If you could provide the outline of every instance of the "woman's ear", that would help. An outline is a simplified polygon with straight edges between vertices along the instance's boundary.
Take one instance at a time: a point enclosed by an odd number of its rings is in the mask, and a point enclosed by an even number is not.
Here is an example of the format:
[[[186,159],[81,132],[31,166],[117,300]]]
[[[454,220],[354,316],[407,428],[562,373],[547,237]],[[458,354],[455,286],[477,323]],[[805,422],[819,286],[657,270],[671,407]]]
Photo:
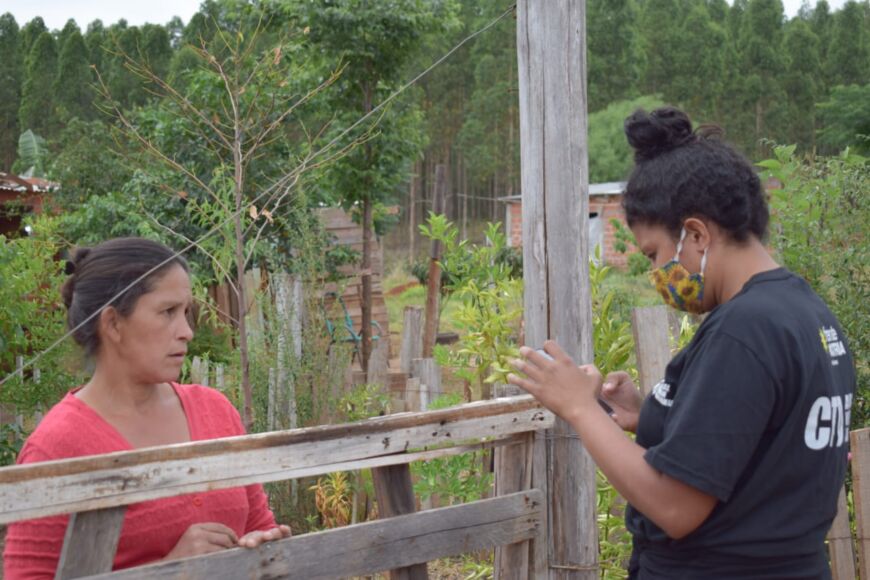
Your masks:
[[[114,307],[110,306],[103,309],[99,316],[98,327],[100,335],[100,341],[104,343],[108,342],[113,343],[118,343],[121,339],[120,325],[121,321],[121,316]]]
[[[684,243],[684,247],[694,247],[698,252],[702,253],[710,246],[712,239],[712,233],[707,223],[703,220],[698,218],[693,217],[688,219],[683,223],[686,230],[686,237]]]

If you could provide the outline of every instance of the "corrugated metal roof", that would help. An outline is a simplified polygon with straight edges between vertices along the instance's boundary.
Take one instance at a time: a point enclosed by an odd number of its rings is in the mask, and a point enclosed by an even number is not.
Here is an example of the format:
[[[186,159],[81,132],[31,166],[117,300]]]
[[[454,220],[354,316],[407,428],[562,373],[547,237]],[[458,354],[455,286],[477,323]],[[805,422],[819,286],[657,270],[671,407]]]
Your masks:
[[[627,182],[621,181],[619,182],[610,182],[589,184],[589,196],[602,195],[620,195],[624,193]],[[522,195],[511,195],[498,198],[499,201],[504,202],[508,202],[521,201]]]
[[[0,172],[0,190],[5,190],[20,193],[45,193],[53,191],[59,188],[59,184],[39,177],[23,177],[8,173]]]

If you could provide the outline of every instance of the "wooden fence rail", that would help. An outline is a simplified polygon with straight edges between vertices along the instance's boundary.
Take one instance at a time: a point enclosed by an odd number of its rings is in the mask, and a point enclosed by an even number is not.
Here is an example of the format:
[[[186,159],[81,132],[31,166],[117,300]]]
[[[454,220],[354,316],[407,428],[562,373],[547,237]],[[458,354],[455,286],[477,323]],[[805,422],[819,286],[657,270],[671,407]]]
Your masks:
[[[555,418],[528,396],[473,403],[426,413],[404,413],[348,424],[274,432],[18,466],[0,469],[0,524],[72,512],[57,578],[77,578],[110,571],[124,510],[131,503],[196,492],[367,468],[384,468],[486,448],[525,444],[530,433],[551,427]],[[278,577],[313,578],[363,574],[396,567],[412,567],[438,557],[529,540],[543,529],[541,512],[544,502],[540,490],[524,489],[510,495],[459,506],[406,515],[318,534],[287,539],[252,551],[228,552],[159,565],[159,577]],[[126,578],[154,577],[158,570],[151,567],[111,574]],[[309,565],[314,552],[324,568],[319,572]],[[407,489],[395,489],[380,495],[407,494]]]

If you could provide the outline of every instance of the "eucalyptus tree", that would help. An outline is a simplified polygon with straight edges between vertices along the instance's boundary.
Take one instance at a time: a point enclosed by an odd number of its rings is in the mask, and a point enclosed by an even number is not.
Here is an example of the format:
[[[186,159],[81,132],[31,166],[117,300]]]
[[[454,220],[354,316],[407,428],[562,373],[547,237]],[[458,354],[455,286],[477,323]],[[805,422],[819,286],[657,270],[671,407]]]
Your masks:
[[[18,24],[12,14],[7,13],[0,16],[0,170],[9,171],[15,159],[17,140],[19,134],[18,113],[21,97],[21,87],[23,68],[23,56],[19,48],[20,36]]]
[[[287,13],[296,15],[305,28],[312,50],[344,63],[343,72],[326,96],[335,111],[335,128],[347,127],[363,116],[368,115],[400,85],[426,34],[452,24],[457,7],[453,0],[393,0],[386,4],[373,0],[326,0],[315,2],[288,0],[281,4]],[[354,149],[330,168],[327,181],[345,207],[359,209],[363,231],[362,274],[362,367],[366,371],[371,350],[372,288],[372,238],[374,231],[374,214],[377,207],[395,198],[400,185],[408,179],[412,162],[421,151],[423,127],[421,116],[413,102],[403,101],[381,110],[365,124],[366,137],[362,146]]]

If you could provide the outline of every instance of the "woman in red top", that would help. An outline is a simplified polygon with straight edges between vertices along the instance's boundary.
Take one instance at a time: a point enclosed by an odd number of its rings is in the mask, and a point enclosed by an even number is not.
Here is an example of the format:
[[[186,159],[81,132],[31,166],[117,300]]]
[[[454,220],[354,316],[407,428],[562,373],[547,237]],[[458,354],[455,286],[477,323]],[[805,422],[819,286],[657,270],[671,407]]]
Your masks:
[[[87,384],[72,391],[50,411],[24,445],[17,462],[23,464],[245,434],[239,414],[222,394],[205,386],[176,384],[192,334],[187,317],[192,299],[187,263],[162,244],[143,239],[121,238],[79,250],[66,268],[70,276],[62,291],[73,336],[95,363],[93,376]],[[161,560],[205,554],[237,546],[250,547],[291,535],[289,527],[276,525],[261,484],[143,502],[128,506],[114,563],[115,570]],[[10,524],[4,554],[4,577],[8,580],[54,577],[69,516],[57,516]],[[131,289],[112,299],[133,283]]]

